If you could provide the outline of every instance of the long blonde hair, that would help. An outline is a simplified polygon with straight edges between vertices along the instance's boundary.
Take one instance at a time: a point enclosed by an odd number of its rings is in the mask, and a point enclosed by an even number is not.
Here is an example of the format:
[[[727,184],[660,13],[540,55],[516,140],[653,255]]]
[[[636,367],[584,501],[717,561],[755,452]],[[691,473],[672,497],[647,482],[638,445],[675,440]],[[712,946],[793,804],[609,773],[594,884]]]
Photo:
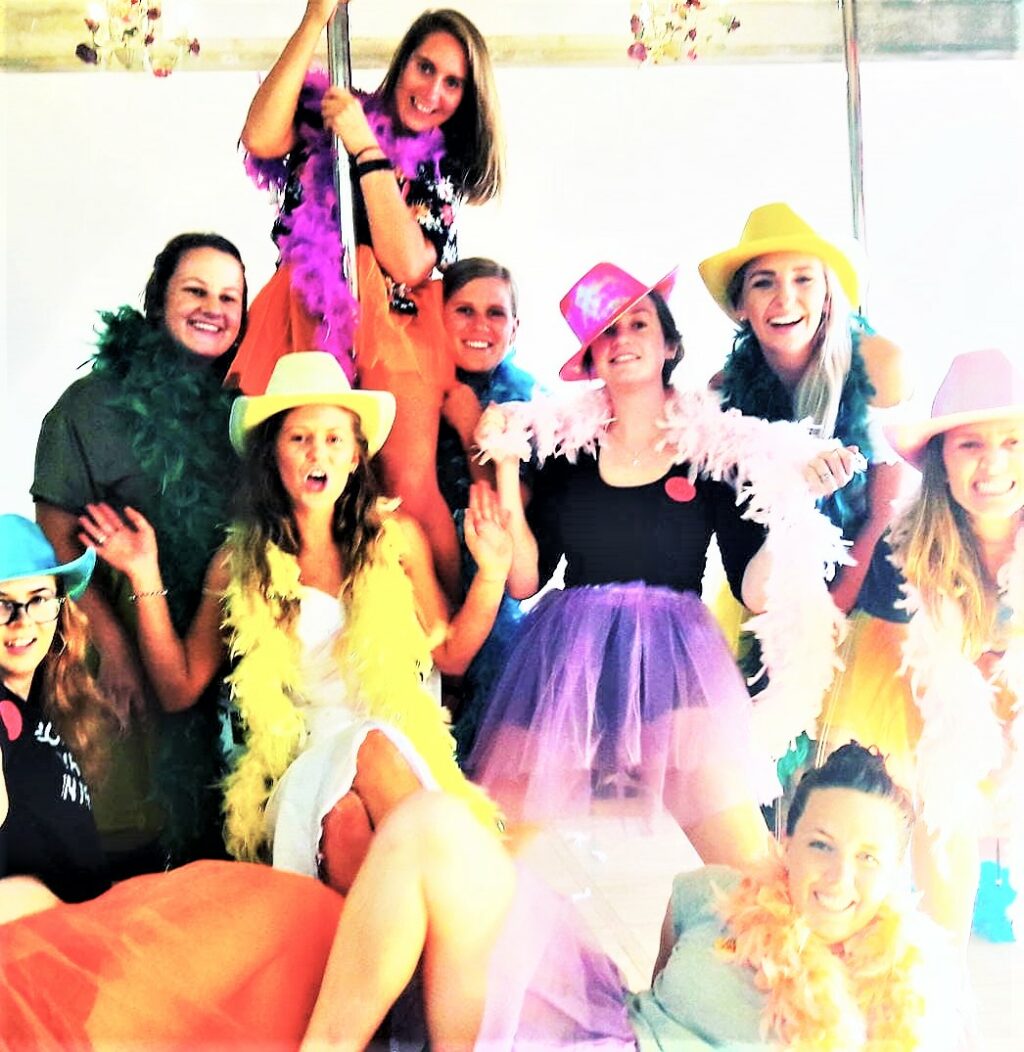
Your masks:
[[[108,757],[110,735],[116,723],[112,708],[100,692],[87,663],[88,635],[86,617],[71,598],[66,597],[61,608],[53,643],[38,670],[43,676],[42,704],[47,715],[54,719],[61,737],[72,752],[83,773],[86,782],[92,785],[103,775]]]
[[[834,434],[843,388],[850,371],[852,360],[852,342],[850,330],[851,307],[833,270],[825,265],[824,269],[827,292],[823,306],[821,319],[813,341],[812,356],[794,392],[794,407],[797,420],[811,417],[821,428],[822,437],[830,437]]]
[[[833,269],[822,261],[826,289],[821,318],[811,342],[811,356],[793,394],[794,419],[800,420],[811,418],[820,428],[821,437],[831,438],[835,431],[844,386],[851,369],[853,353],[850,326],[852,308]],[[734,308],[742,303],[745,274],[754,260],[750,260],[736,271],[729,283],[727,295]],[[744,321],[735,342],[758,342],[749,321]]]
[[[943,599],[952,599],[959,607],[963,618],[964,652],[975,661],[988,647],[996,617],[998,597],[996,584],[986,572],[976,538],[966,513],[951,496],[942,454],[944,433],[931,438],[925,452],[920,493],[892,526],[892,545],[895,558],[907,581],[920,592],[926,612],[935,616]]]

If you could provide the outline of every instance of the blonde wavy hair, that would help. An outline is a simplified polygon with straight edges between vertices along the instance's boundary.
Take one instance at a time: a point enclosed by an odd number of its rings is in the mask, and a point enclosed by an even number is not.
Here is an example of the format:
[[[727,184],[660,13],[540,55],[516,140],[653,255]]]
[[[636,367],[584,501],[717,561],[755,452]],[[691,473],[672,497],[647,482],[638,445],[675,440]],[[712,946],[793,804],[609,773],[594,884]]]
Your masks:
[[[100,692],[87,662],[87,652],[89,643],[87,618],[71,598],[65,596],[58,618],[53,644],[39,667],[43,680],[42,702],[44,710],[55,722],[62,739],[73,753],[87,783],[93,785],[102,778],[109,756],[110,736],[117,723],[112,707]]]
[[[908,582],[919,591],[926,611],[935,616],[943,599],[951,599],[959,606],[963,621],[965,654],[975,661],[988,646],[996,616],[998,599],[997,586],[985,569],[975,536],[966,513],[951,497],[942,453],[944,433],[933,437],[926,448],[919,494],[892,526],[892,544],[894,556]]]

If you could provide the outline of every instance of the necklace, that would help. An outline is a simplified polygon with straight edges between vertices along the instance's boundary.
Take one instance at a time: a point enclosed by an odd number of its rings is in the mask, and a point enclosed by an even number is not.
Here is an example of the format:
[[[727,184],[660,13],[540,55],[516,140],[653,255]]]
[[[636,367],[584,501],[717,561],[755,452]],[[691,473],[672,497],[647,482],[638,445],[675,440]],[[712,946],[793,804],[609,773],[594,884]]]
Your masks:
[[[624,445],[615,432],[609,429],[606,435],[607,443],[615,453],[621,457],[628,459],[630,467],[635,468],[639,467],[641,463],[651,452],[652,441],[649,439],[638,448],[631,450]]]

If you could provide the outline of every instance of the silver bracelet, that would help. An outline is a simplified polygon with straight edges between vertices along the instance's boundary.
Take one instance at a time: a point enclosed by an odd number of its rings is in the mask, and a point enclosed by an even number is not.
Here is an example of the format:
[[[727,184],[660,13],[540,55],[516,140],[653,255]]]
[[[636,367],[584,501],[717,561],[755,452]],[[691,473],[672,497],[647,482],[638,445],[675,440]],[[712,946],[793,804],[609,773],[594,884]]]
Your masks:
[[[136,593],[132,593],[129,597],[130,601],[135,602],[140,599],[144,598],[162,596],[168,596],[168,588],[163,588],[158,590],[147,591]]]

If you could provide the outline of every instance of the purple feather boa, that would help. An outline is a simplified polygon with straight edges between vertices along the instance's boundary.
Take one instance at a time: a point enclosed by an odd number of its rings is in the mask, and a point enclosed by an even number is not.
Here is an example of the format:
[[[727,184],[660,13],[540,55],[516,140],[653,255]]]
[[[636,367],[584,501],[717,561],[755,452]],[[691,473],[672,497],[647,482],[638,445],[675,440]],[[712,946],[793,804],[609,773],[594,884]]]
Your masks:
[[[295,128],[305,161],[298,174],[302,200],[287,219],[289,228],[278,237],[281,262],[291,266],[293,285],[308,313],[321,318],[316,337],[321,347],[337,359],[351,381],[356,377],[352,350],[359,306],[343,276],[343,248],[339,234],[334,176],[334,138],[330,131],[301,120]],[[443,133],[439,128],[413,135],[398,133],[386,102],[381,96],[358,94],[370,127],[383,151],[394,166],[400,183],[415,177],[421,165],[432,164],[436,178],[440,178],[440,163],[446,151]],[[287,158],[258,158],[245,154],[245,169],[259,188],[271,190],[279,200],[292,174]],[[300,94],[298,112],[317,110],[330,81],[323,71],[310,71]]]

